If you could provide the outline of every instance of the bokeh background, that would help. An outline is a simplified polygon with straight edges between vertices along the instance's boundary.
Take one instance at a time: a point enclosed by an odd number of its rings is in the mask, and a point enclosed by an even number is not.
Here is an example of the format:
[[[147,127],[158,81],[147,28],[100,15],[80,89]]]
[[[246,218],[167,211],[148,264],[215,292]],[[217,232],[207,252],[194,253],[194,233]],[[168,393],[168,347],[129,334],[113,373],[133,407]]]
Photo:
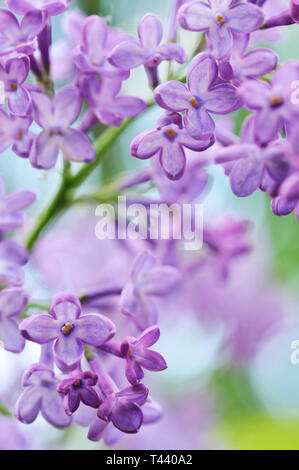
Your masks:
[[[164,417],[160,423],[143,429],[137,436],[126,436],[116,445],[116,449],[299,449],[299,366],[291,363],[291,342],[299,338],[299,224],[293,215],[281,218],[271,215],[269,198],[260,192],[248,198],[238,199],[233,195],[221,168],[210,166],[211,187],[204,203],[204,223],[211,225],[219,217],[230,212],[251,221],[252,254],[234,266],[231,278],[226,287],[215,286],[206,276],[198,282],[193,298],[195,308],[191,311],[182,298],[164,305],[161,317],[162,333],[158,349],[166,357],[169,367],[167,371],[148,378],[153,396],[165,407]],[[96,283],[101,282],[101,263],[110,264],[113,278],[113,262],[127,262],[123,259],[116,261],[113,247],[94,246],[94,208],[76,208],[50,228],[36,252],[38,267],[30,265],[27,270],[27,289],[40,299],[48,299],[52,291],[43,279],[51,280],[53,292],[59,283],[65,283],[62,287],[71,288],[78,278],[74,279],[74,272],[82,271]],[[74,426],[65,431],[57,431],[40,418],[30,426],[20,424],[13,417],[0,413],[0,448],[71,449],[104,449],[103,443],[91,443],[86,438],[87,429]],[[21,189],[34,189],[38,195],[37,202],[28,210],[28,226],[55,193],[60,175],[60,168],[45,172],[34,169],[26,162],[7,150],[0,158],[0,174],[4,176],[9,192]],[[99,14],[107,19],[108,23],[134,35],[140,18],[149,11],[158,15],[167,26],[170,1],[147,0],[73,0],[70,8],[80,8],[88,14]],[[112,148],[99,171],[87,183],[95,188],[119,173],[141,168],[143,163],[129,156],[129,143],[137,133],[152,127],[160,111],[154,107],[131,126]],[[38,347],[27,345],[24,354],[16,355],[0,350],[0,402],[9,408],[20,390],[20,378],[25,368],[38,359]],[[299,27],[295,25],[273,32],[256,34],[256,44],[273,48],[278,52],[281,62],[291,59],[298,59]],[[144,72],[141,68],[133,72],[123,89],[146,99],[151,97]],[[180,42],[189,53],[198,39],[194,33],[180,32]],[[53,19],[54,42],[63,40],[62,15]],[[230,123],[238,131],[244,118],[244,111],[239,111]],[[226,348],[221,347],[227,324],[231,326]],[[271,9],[284,3],[279,0],[270,0]],[[77,256],[70,247],[74,242],[78,245]],[[96,260],[91,262],[93,249],[97,251]]]

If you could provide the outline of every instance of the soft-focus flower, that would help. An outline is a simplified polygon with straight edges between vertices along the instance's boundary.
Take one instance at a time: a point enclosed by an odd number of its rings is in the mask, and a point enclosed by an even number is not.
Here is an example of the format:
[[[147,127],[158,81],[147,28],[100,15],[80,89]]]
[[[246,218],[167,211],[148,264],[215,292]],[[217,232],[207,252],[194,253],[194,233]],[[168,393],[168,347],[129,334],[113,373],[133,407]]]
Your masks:
[[[59,428],[65,428],[71,424],[71,417],[67,416],[63,407],[63,395],[56,391],[59,382],[53,371],[43,364],[33,364],[25,374],[23,380],[23,386],[25,389],[19,398],[16,404],[16,417],[22,422],[28,424],[32,423],[36,418],[40,411],[42,415],[50,424]]]
[[[27,207],[32,204],[35,200],[36,196],[32,191],[19,191],[10,195],[5,198],[5,187],[4,180],[0,177],[0,231],[12,231],[22,226],[24,221],[24,218],[21,212],[21,210]]]
[[[7,114],[4,110],[0,109],[0,149],[1,153],[7,149],[12,146],[12,150],[21,157],[26,158],[28,157],[32,146],[33,140],[33,134],[29,130],[32,122],[32,118],[23,118]]]
[[[140,21],[138,28],[139,41],[135,40],[129,40],[121,43],[113,49],[109,57],[110,62],[116,67],[126,70],[135,68],[143,64],[147,70],[151,83],[155,87],[158,83],[156,69],[164,59],[168,61],[174,60],[179,63],[183,63],[186,59],[184,51],[180,45],[172,44],[160,45],[163,34],[163,28],[159,19],[154,14],[146,14]]]
[[[60,367],[71,367],[77,364],[81,358],[84,350],[83,344],[98,346],[111,338],[115,332],[115,326],[109,319],[99,314],[90,314],[82,315],[81,306],[77,297],[71,294],[64,293],[60,293],[54,296],[51,306],[50,314],[41,314],[32,316],[24,320],[20,326],[20,330],[24,337],[28,340],[43,344],[48,343],[55,340],[54,347],[54,353],[56,361]]]
[[[21,352],[23,350],[25,343],[24,339],[19,332],[18,323],[16,319],[26,306],[28,299],[27,295],[21,288],[8,288],[0,292],[0,343],[6,350],[17,353]]]
[[[0,286],[4,287],[11,286],[19,287],[19,286],[23,285],[25,277],[23,266],[27,263],[28,259],[28,255],[26,249],[20,244],[13,240],[4,240],[0,242]]]
[[[112,78],[117,77],[123,79],[123,80],[129,77],[128,66],[123,72],[107,61],[108,55],[112,48],[127,38],[128,37],[108,27],[106,23],[101,17],[94,15],[87,17],[84,22],[82,30],[82,44],[78,45],[75,50],[73,55],[74,61],[79,70],[84,73],[101,74]]]
[[[39,125],[43,130],[37,137],[32,148],[30,159],[32,165],[38,168],[49,169],[55,165],[60,149],[68,161],[85,162],[89,162],[95,159],[95,152],[87,136],[80,131],[69,126],[76,120],[80,112],[81,102],[77,91],[75,87],[70,86],[62,89],[57,93],[52,102],[45,94],[33,92],[32,97],[34,118]]]
[[[234,85],[238,85],[243,81],[247,79],[258,78],[271,72],[276,66],[278,62],[278,57],[276,53],[270,49],[264,48],[255,49],[245,54],[245,52],[249,42],[250,35],[233,34],[233,43],[229,60],[225,60],[219,63],[219,74],[223,80],[233,80]]]
[[[67,8],[71,0],[5,0],[5,3],[8,8],[12,10],[16,13],[22,15],[32,10],[45,10],[50,16],[54,16],[64,12]]]
[[[280,139],[273,141],[267,146],[260,146],[255,143],[254,134],[254,116],[249,116],[246,120],[243,126],[240,143],[225,147],[215,152],[215,159],[216,163],[229,164],[230,168],[229,172],[232,191],[239,197],[245,197],[251,194],[262,185],[266,172],[276,183],[281,183],[290,171],[290,162],[289,158],[290,150],[288,143],[284,140]]]
[[[214,132],[215,124],[209,113],[220,114],[226,114],[235,110],[240,106],[240,100],[235,87],[229,84],[217,84],[216,81],[218,77],[218,68],[215,59],[210,55],[205,53],[201,53],[193,59],[188,69],[187,76],[187,86],[180,82],[176,81],[171,81],[163,84],[158,87],[155,92],[155,99],[158,105],[169,111],[176,112],[186,111],[184,118],[184,123],[187,131],[193,138],[198,139],[206,138]]]
[[[98,120],[107,125],[116,127],[120,126],[125,118],[136,116],[144,111],[147,106],[143,100],[136,97],[126,96],[117,97],[121,89],[122,83],[121,78],[116,78],[102,77],[100,81],[95,77],[91,77],[83,80],[81,84],[82,93]]]
[[[131,274],[131,280],[124,288],[121,295],[121,309],[122,313],[132,318],[141,331],[157,323],[158,315],[158,310],[154,298],[157,296],[164,296],[168,294],[177,286],[180,279],[179,274],[175,268],[168,266],[155,266],[155,258],[147,252],[143,252],[137,258],[134,264]]]
[[[64,402],[64,407],[65,411],[68,415],[72,415],[79,407],[80,403],[81,402],[90,407],[94,408],[98,408],[100,404],[100,400],[98,395],[94,387],[97,382],[97,375],[89,371],[85,371],[64,380],[58,385],[57,391],[65,395]]]
[[[182,177],[185,170],[186,162],[185,148],[191,149],[195,151],[204,151],[214,143],[214,138],[203,140],[195,139],[191,137],[183,126],[181,116],[177,113],[169,113],[158,120],[157,125],[157,129],[144,132],[139,135],[132,141],[130,149],[132,155],[138,158],[145,159],[150,158],[156,155],[167,177],[172,180],[176,180]]]
[[[44,27],[45,21],[45,15],[40,11],[28,11],[23,18],[21,24],[19,25],[18,21],[14,14],[9,11],[4,9],[0,9],[0,30],[2,30],[0,48],[0,56],[15,53],[23,53],[29,55],[33,53],[37,48],[37,37]]]
[[[160,331],[158,326],[152,326],[144,331],[141,335],[136,338],[132,337],[126,337],[122,342],[120,348],[121,354],[126,360],[126,376],[129,382],[134,385],[141,381],[144,376],[142,368],[152,371],[160,371],[167,368],[166,362],[162,355],[154,351],[147,349],[157,342],[160,335]]]
[[[21,56],[18,58],[14,58],[7,61],[4,68],[0,64],[0,79],[4,85],[5,91],[5,96],[9,111],[18,116],[26,116],[30,114],[31,110],[31,100],[30,95],[26,88],[23,85],[30,71],[30,59],[26,56]]]
[[[237,3],[236,0],[208,0],[208,2],[196,1],[183,5],[179,11],[178,16],[179,23],[184,29],[194,31],[206,31],[209,47],[216,58],[221,58],[229,54],[232,44],[232,32],[239,33],[249,33],[257,29],[262,25],[264,18],[262,10],[256,6],[245,3]]]
[[[298,111],[296,106],[292,101],[292,94],[294,90],[291,85],[299,79],[299,65],[295,62],[288,62],[277,69],[269,84],[260,80],[250,80],[243,83],[239,89],[242,97],[248,109],[256,111],[254,120],[256,141],[261,144],[265,144],[278,137],[278,132],[283,126],[290,125],[294,114],[298,116]]]

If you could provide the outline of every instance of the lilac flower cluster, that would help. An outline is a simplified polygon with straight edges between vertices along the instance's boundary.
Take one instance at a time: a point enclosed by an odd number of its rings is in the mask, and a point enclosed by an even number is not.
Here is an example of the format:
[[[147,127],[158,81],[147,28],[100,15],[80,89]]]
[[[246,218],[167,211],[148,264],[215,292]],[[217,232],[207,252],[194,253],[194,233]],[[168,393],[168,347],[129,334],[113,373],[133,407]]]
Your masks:
[[[170,296],[178,292],[185,301],[192,280],[211,272],[214,283],[222,286],[228,281],[233,261],[249,253],[248,222],[227,217],[212,227],[204,228],[204,251],[190,261],[182,255],[179,240],[143,241],[132,247],[127,240],[123,243],[127,256],[124,263],[112,277],[106,273],[106,285],[86,288],[57,290],[46,313],[31,313],[30,297],[23,287],[25,280],[24,268],[39,237],[53,219],[76,201],[75,192],[98,165],[107,150],[130,122],[151,106],[162,108],[163,112],[156,123],[133,139],[130,148],[131,155],[143,160],[151,158],[151,166],[133,175],[119,178],[113,188],[112,194],[97,192],[93,199],[114,202],[116,196],[150,182],[156,188],[159,202],[193,205],[204,196],[210,180],[207,170],[208,164],[222,165],[234,195],[245,198],[259,189],[271,197],[271,211],[277,215],[285,215],[295,210],[299,220],[299,177],[297,136],[299,111],[296,89],[299,83],[299,62],[291,61],[278,66],[279,57],[269,48],[253,48],[252,36],[257,30],[299,23],[299,3],[292,0],[287,10],[273,18],[265,17],[264,6],[268,1],[217,0],[173,2],[168,42],[163,40],[163,25],[157,16],[150,13],[141,18],[138,27],[138,39],[109,26],[102,17],[67,10],[71,0],[5,0],[7,9],[0,9],[0,78],[5,98],[0,113],[0,152],[10,148],[37,169],[48,170],[54,168],[61,154],[65,158],[60,190],[44,212],[24,245],[13,234],[25,224],[22,210],[34,202],[36,195],[28,190],[6,195],[2,177],[0,183],[0,342],[7,351],[21,353],[27,341],[40,345],[40,359],[25,372],[22,392],[16,404],[15,414],[22,423],[32,423],[39,413],[56,428],[66,428],[73,422],[89,426],[88,439],[114,444],[122,433],[137,433],[142,425],[157,422],[162,416],[161,406],[151,398],[148,387],[143,383],[145,371],[158,372],[168,368],[164,357],[152,348],[159,339],[161,314],[164,308],[171,317]],[[121,94],[123,83],[129,79],[132,70],[143,65],[154,100],[147,103],[139,97]],[[64,12],[66,40],[60,50],[51,40],[51,18]],[[176,41],[179,29],[202,33],[200,43],[195,53],[185,50]],[[240,135],[227,128],[219,116],[237,112],[243,107],[246,111]],[[99,122],[102,126],[95,143],[91,143],[91,132]],[[257,342],[270,325],[266,322],[253,338]],[[167,81],[162,81],[164,60],[170,63]],[[130,193],[132,202],[140,201],[140,193]],[[142,202],[147,206],[152,200],[146,192]],[[79,250],[71,257],[81,260]],[[55,267],[55,279],[60,275]],[[235,329],[242,332],[243,325]]]

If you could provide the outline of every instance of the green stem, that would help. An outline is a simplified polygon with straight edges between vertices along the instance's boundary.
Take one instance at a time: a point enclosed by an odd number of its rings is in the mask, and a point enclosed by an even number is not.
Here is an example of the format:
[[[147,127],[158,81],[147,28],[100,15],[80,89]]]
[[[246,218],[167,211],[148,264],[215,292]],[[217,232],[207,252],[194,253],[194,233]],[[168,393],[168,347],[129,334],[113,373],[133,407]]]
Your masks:
[[[12,417],[12,413],[5,407],[0,403],[0,414],[1,414],[8,417]]]

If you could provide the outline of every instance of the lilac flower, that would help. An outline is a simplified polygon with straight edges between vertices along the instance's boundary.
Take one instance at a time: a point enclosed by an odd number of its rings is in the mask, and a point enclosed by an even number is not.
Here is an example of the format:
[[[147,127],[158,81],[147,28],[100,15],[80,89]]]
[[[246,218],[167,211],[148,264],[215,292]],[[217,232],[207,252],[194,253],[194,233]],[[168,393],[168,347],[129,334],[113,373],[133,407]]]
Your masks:
[[[5,96],[9,111],[13,114],[19,116],[28,116],[31,112],[31,100],[30,95],[26,88],[22,86],[28,76],[30,69],[30,59],[26,56],[21,56],[18,58],[14,58],[7,61],[4,68],[0,64],[0,79],[3,83],[5,88]]]
[[[288,143],[282,139],[271,142],[268,146],[260,146],[255,143],[254,136],[254,126],[255,124],[253,116],[249,116],[244,123],[241,136],[241,142],[237,144],[227,146],[217,151],[215,159],[216,163],[228,163],[232,166],[229,171],[231,188],[238,197],[245,197],[251,194],[262,185],[266,171],[273,180],[280,184],[287,175],[290,169],[290,163],[289,159],[290,149]]]
[[[183,127],[182,123],[182,119],[180,115],[176,113],[171,114],[169,113],[158,120],[157,125],[157,129],[144,132],[139,135],[132,141],[130,149],[132,155],[143,160],[157,155],[161,165],[167,177],[172,180],[176,180],[182,177],[185,170],[186,162],[185,147],[197,151],[203,151],[215,143],[213,137],[206,140],[197,140],[191,137]]]
[[[26,158],[28,157],[32,146],[33,140],[33,134],[29,130],[32,122],[32,118],[23,118],[10,115],[7,115],[6,112],[0,109],[0,153],[4,152],[7,149],[12,146],[12,150],[21,157]]]
[[[100,81],[95,77],[91,77],[83,80],[81,87],[84,97],[99,121],[107,125],[115,127],[119,127],[125,118],[136,116],[144,111],[147,106],[143,100],[138,98],[129,96],[121,97],[117,96],[120,91],[122,82],[119,78],[114,78],[102,77]]]
[[[294,114],[298,116],[298,112],[297,108],[292,102],[292,95],[293,91],[291,84],[299,79],[299,68],[297,62],[290,62],[283,65],[277,69],[271,81],[271,85],[261,81],[255,80],[250,80],[243,83],[239,89],[247,107],[251,110],[256,111],[254,122],[255,129],[254,132],[256,141],[261,144],[265,144],[276,138],[281,127],[285,126],[291,123]]]
[[[98,408],[100,404],[100,400],[98,395],[94,388],[97,382],[97,375],[90,371],[86,371],[66,379],[61,382],[57,388],[57,391],[65,395],[64,402],[64,407],[65,411],[69,416],[73,414],[79,407],[81,401],[86,405],[94,408]]]
[[[175,81],[168,82],[159,86],[155,92],[155,99],[158,105],[169,111],[176,112],[186,111],[184,122],[187,131],[194,139],[201,139],[211,135],[215,128],[215,124],[209,113],[222,114],[226,114],[235,110],[240,106],[240,100],[235,87],[229,84],[215,84],[218,77],[218,68],[215,60],[210,54],[202,53],[195,57],[188,68],[187,77],[187,86],[180,82]]]
[[[274,198],[271,202],[271,209],[274,214],[280,216],[288,215],[295,210],[296,217],[299,221],[299,174],[298,170],[296,170],[286,178],[284,182],[280,185],[279,192],[278,196]]]
[[[124,288],[121,295],[121,310],[123,314],[132,318],[141,331],[152,325],[157,324],[158,314],[157,307],[153,299],[157,296],[164,296],[170,293],[179,283],[180,277],[176,269],[169,266],[155,266],[155,258],[147,252],[143,252],[137,258],[133,266],[131,274],[131,280]]]
[[[248,45],[250,35],[233,34],[233,43],[229,60],[224,60],[219,63],[219,74],[223,80],[233,80],[235,85],[238,85],[245,80],[260,77],[269,73],[277,67],[278,57],[276,53],[270,49],[262,48],[253,50],[245,54],[245,51]]]
[[[209,47],[212,51],[214,56],[219,59],[229,54],[232,44],[232,32],[239,33],[249,33],[257,29],[263,24],[264,16],[262,10],[254,5],[243,3],[239,3],[235,0],[208,0],[207,3],[200,1],[196,1],[183,5],[179,11],[178,16],[179,23],[184,29],[194,31],[205,31],[206,33]]]
[[[160,334],[159,327],[155,325],[145,330],[141,335],[136,338],[132,337],[126,337],[122,342],[120,348],[121,354],[126,360],[126,376],[129,382],[134,385],[144,378],[144,374],[142,368],[152,371],[160,371],[166,369],[167,365],[162,355],[154,351],[147,349],[158,341]]]
[[[30,160],[33,166],[38,168],[49,169],[55,166],[60,149],[68,161],[85,162],[89,162],[95,159],[95,152],[88,138],[80,131],[70,127],[79,115],[81,103],[76,88],[70,86],[62,89],[56,94],[52,102],[46,95],[34,92],[32,94],[33,108],[34,118],[43,130],[36,139],[30,155]]]
[[[138,31],[139,41],[135,40],[129,40],[123,42],[114,48],[109,57],[110,62],[116,67],[125,70],[133,69],[143,64],[150,78],[150,82],[154,87],[158,85],[157,68],[163,60],[171,61],[174,60],[179,63],[185,63],[186,57],[183,48],[176,44],[160,45],[163,34],[163,28],[159,19],[154,14],[146,14],[141,20],[138,27]]]
[[[33,364],[25,374],[23,380],[23,386],[25,389],[19,398],[16,404],[16,415],[19,420],[24,423],[29,424],[36,420],[35,419],[40,411],[42,415],[50,424],[59,428],[65,428],[71,424],[71,417],[67,416],[63,407],[63,395],[57,392],[56,388],[59,382],[52,370],[43,364]]]
[[[1,56],[13,53],[23,53],[30,56],[37,48],[37,37],[44,27],[45,21],[45,15],[40,11],[30,11],[26,13],[22,20],[21,25],[19,25],[17,18],[9,11],[4,9],[0,9],[0,27],[1,33],[0,56]]]
[[[23,225],[24,219],[21,210],[32,204],[35,200],[36,196],[34,192],[28,191],[19,191],[10,195],[5,198],[5,186],[4,181],[0,176],[0,231],[12,231],[19,228]]]
[[[23,15],[27,13],[32,10],[45,10],[50,16],[54,16],[64,12],[67,8],[71,0],[4,0],[7,7],[19,15]]]
[[[44,314],[35,315],[28,318],[23,321],[20,326],[20,330],[23,336],[28,340],[41,344],[49,343],[55,339],[54,348],[54,353],[56,361],[59,367],[73,368],[80,360],[84,349],[83,344],[98,346],[111,338],[115,332],[115,326],[109,319],[99,314],[90,314],[82,315],[81,306],[77,297],[71,294],[65,293],[58,293],[53,299],[50,310],[50,315]]]
[[[22,289],[16,288],[8,288],[0,292],[0,342],[6,350],[17,353],[21,352],[24,348],[25,342],[20,334],[16,317],[24,310],[28,300],[27,294]]]
[[[101,74],[112,78],[117,77],[123,80],[129,78],[129,67],[122,71],[112,65],[107,60],[109,53],[117,44],[127,39],[128,36],[119,33],[119,32],[108,27],[106,23],[101,17],[94,15],[87,17],[84,22],[82,32],[82,44],[76,47],[73,56],[76,66],[84,73]]]
[[[0,242],[0,286],[4,287],[11,286],[18,287],[23,285],[25,277],[24,272],[22,267],[27,263],[28,259],[28,255],[26,250],[23,246],[16,242],[12,240],[5,240]]]

